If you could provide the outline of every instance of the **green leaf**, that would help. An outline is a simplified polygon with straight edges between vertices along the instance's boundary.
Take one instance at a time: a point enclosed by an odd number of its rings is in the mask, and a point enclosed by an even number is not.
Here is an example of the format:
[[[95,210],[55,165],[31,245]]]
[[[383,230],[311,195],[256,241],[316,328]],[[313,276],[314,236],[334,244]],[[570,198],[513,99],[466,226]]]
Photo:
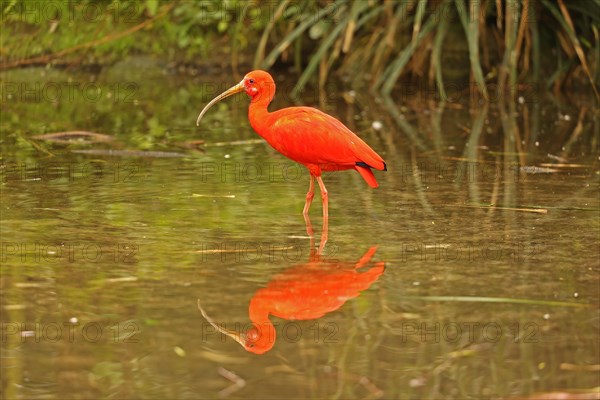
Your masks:
[[[222,33],[226,31],[228,28],[229,24],[227,21],[223,20],[222,20],[218,22],[217,28],[218,32]]]
[[[157,12],[159,3],[158,4],[158,0],[146,0],[146,8],[150,16],[155,16]]]

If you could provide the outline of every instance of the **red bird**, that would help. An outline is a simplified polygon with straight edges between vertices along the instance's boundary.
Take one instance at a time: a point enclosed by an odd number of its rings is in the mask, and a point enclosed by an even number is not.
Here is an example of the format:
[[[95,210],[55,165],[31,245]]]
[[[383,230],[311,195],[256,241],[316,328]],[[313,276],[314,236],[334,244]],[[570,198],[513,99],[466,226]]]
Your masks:
[[[238,332],[224,328],[207,315],[198,301],[199,310],[208,322],[219,332],[232,338],[243,346],[247,351],[257,354],[262,354],[273,348],[276,338],[276,329],[268,317],[272,315],[287,320],[308,320],[317,319],[340,308],[347,300],[357,297],[364,290],[368,289],[383,273],[385,269],[384,262],[377,262],[374,266],[360,272],[370,261],[376,252],[377,246],[373,246],[354,264],[335,261],[325,261],[312,254],[308,263],[295,266],[274,277],[265,288],[258,290],[252,298],[249,305],[249,317],[253,325],[245,332]]]
[[[310,183],[303,212],[304,218],[309,226],[308,212],[314,196],[314,183],[315,177],[320,188],[323,205],[324,225],[328,217],[328,197],[326,188],[321,177],[322,171],[331,171],[355,169],[371,187],[376,188],[378,184],[371,169],[387,170],[384,160],[361,139],[342,123],[333,117],[317,109],[309,107],[289,107],[269,113],[268,108],[275,94],[275,83],[270,74],[260,69],[249,73],[236,85],[222,93],[207,104],[198,117],[197,126],[207,110],[217,102],[231,95],[245,91],[251,98],[248,115],[251,127],[276,150],[285,156],[307,167],[310,173]]]

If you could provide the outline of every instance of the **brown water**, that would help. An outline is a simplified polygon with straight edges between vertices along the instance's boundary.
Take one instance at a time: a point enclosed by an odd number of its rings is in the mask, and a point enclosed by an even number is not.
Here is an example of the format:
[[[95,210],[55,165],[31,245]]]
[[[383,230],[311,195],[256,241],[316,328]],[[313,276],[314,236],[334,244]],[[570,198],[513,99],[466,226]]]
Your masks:
[[[230,77],[186,78],[163,73],[163,69],[117,66],[98,75],[37,69],[2,74],[2,278],[2,389],[5,398],[220,398],[497,398],[552,392],[586,392],[593,398],[599,385],[599,195],[598,112],[584,99],[526,99],[511,112],[495,104],[470,109],[455,102],[445,106],[408,97],[391,104],[357,93],[352,105],[330,94],[320,106],[347,124],[385,158],[389,171],[375,173],[381,187],[372,190],[353,172],[328,173],[325,177],[330,199],[329,240],[320,261],[310,257],[311,246],[301,213],[308,184],[308,173],[275,152],[257,137],[246,120],[247,99],[242,94],[210,110],[200,128],[195,127],[196,114],[211,97],[234,83]],[[228,336],[218,334],[198,308],[223,328],[249,332],[249,302],[260,293],[271,295],[262,306],[326,308],[325,303],[339,301],[315,319],[269,318],[277,325],[274,348],[261,355],[250,353]],[[31,139],[36,134],[79,130],[113,135],[113,142],[63,144]],[[369,249],[374,251],[357,272],[364,275],[384,263],[385,271],[350,294],[343,292],[345,279]],[[318,238],[321,227],[320,197],[316,195],[311,214]],[[204,152],[183,147],[184,141],[205,139]],[[273,108],[291,105],[283,88]],[[319,106],[317,93],[307,93],[302,103]],[[291,290],[304,285],[312,301]],[[293,79],[275,76],[282,88]]]

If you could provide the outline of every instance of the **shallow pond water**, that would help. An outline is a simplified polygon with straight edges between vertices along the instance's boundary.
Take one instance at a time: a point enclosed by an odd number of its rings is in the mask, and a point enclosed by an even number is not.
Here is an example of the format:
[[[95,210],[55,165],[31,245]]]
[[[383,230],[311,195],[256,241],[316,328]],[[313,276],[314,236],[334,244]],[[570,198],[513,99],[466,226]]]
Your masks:
[[[374,172],[381,186],[371,190],[356,172],[327,173],[324,179],[330,194],[328,241],[320,258],[310,251],[318,245],[322,221],[319,195],[310,210],[317,243],[310,242],[301,213],[308,184],[308,172],[276,153],[251,130],[246,117],[247,98],[242,94],[211,109],[198,129],[194,124],[199,111],[213,96],[235,83],[230,77],[184,77],[165,73],[163,69],[116,67],[99,74],[34,68],[3,73],[1,223],[2,386],[5,398],[218,398],[497,398],[555,392],[598,394],[599,336],[599,126],[597,110],[584,99],[525,98],[513,111],[497,104],[469,108],[465,102],[442,105],[410,96],[391,103],[352,91],[339,96],[307,93],[301,102],[325,108],[366,140],[387,161],[388,172]],[[259,355],[247,350],[214,327],[249,333],[252,310],[270,310],[275,334],[271,349]],[[31,138],[36,135],[67,131],[88,131],[111,135],[111,142],[89,143],[87,137],[66,137],[68,144]],[[273,108],[291,105],[287,88],[293,79],[275,75],[281,87]],[[305,305],[305,316],[288,311]]]

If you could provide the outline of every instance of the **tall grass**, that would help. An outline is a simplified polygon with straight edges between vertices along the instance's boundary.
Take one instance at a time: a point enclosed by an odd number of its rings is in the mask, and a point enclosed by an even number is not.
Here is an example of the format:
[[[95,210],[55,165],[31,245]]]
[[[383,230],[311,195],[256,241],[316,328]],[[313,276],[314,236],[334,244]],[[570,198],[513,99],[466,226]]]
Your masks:
[[[596,83],[599,75],[599,48],[600,0],[569,1],[531,0],[417,0],[348,2],[344,0],[331,1],[323,8],[308,7],[314,2],[307,0],[303,2],[308,10],[299,20],[285,21],[282,17],[286,5],[282,3],[282,11],[271,20],[265,33],[273,33],[276,28],[291,32],[285,36],[270,35],[272,50],[267,56],[263,56],[268,40],[264,34],[254,61],[255,68],[270,68],[309,32],[310,28],[319,24],[331,24],[330,31],[317,38],[300,42],[309,58],[294,91],[301,91],[311,78],[317,79],[321,86],[332,68],[355,79],[368,82],[372,90],[389,96],[403,80],[426,79],[436,87],[441,98],[446,98],[444,72],[455,67],[444,63],[447,53],[460,52],[461,46],[450,33],[460,30],[468,48],[463,57],[468,58],[470,66],[468,82],[473,82],[474,88],[485,99],[489,99],[488,87],[498,87],[503,98],[516,99],[518,85],[525,82],[533,82],[541,86],[553,87],[557,90],[576,81],[584,81],[598,99]]]
[[[31,8],[32,3],[25,0],[11,0],[0,3],[4,32],[0,40],[0,69],[50,63],[74,63],[92,59],[115,60],[128,54],[149,52],[188,63],[227,60],[237,76],[241,65],[267,69],[286,63],[294,66],[300,76],[293,93],[298,94],[311,82],[323,87],[332,72],[349,78],[356,87],[368,85],[373,92],[389,95],[407,82],[423,82],[435,89],[442,100],[447,98],[448,85],[469,85],[469,91],[486,100],[495,99],[497,95],[514,100],[518,95],[519,85],[532,83],[558,91],[582,83],[599,99],[597,83],[600,78],[600,0],[280,0],[205,0],[200,2],[144,0],[57,2],[62,19],[35,18],[35,13],[16,11]],[[100,10],[100,18],[86,21],[84,9],[91,5]],[[35,45],[23,46],[24,41]]]

